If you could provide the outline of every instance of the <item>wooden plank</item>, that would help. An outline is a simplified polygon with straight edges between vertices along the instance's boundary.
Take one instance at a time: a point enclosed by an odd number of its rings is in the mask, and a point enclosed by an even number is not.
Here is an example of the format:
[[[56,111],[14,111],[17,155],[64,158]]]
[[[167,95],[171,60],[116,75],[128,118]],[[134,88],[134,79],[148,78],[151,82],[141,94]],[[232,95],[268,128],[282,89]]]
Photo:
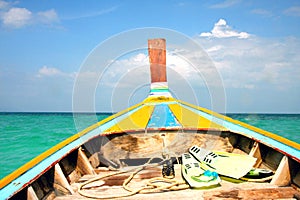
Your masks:
[[[291,182],[291,176],[289,167],[288,158],[287,156],[284,156],[281,161],[276,171],[272,180],[271,179],[271,184],[273,184],[279,186],[286,186],[290,184]]]
[[[166,43],[165,39],[150,39],[152,40],[148,40],[148,49],[150,65],[151,77],[151,83],[158,82],[165,82],[167,81],[166,74]]]
[[[55,166],[54,181],[54,186],[53,186],[56,191],[56,193],[70,194],[74,194],[74,192],[66,178],[58,162]]]
[[[278,167],[284,156],[281,152],[275,150],[267,146],[265,146],[263,151],[261,148],[261,150],[264,161],[265,164],[271,169],[275,171]]]
[[[53,200],[56,196],[55,192],[54,191],[50,191],[52,192],[49,192],[46,196],[41,199],[45,200]]]
[[[90,162],[93,168],[95,168],[99,166],[100,165],[100,161],[99,156],[100,158],[100,154],[101,153],[97,152],[93,154],[89,157],[89,162]]]
[[[122,185],[125,179],[127,179],[132,172],[133,172],[136,167],[126,167],[128,168],[123,168],[123,170],[130,170],[129,173],[124,174],[116,175],[106,178],[99,180],[94,180],[96,181],[85,186],[84,185],[84,189],[88,189],[88,192],[92,195],[97,195],[101,194],[106,195],[112,195],[117,194],[119,195],[123,193],[129,193],[123,189]],[[140,173],[135,176],[128,186],[134,188],[140,188],[144,187],[145,183],[144,180],[146,179],[147,180],[154,177],[160,177],[162,176],[161,167],[162,166],[142,170]],[[114,173],[114,171],[110,171],[106,170],[99,170],[99,175],[85,175],[77,181],[81,182],[89,180],[99,176],[99,177]],[[176,165],[178,179],[179,178],[180,178],[182,182],[180,168],[181,170],[181,165]]]
[[[140,182],[144,180],[156,177],[160,177],[162,175],[161,168],[153,168],[151,169],[147,169],[142,171],[134,176],[132,182]],[[126,174],[121,174],[112,176],[108,178],[107,178],[100,180],[104,182],[104,183],[100,185],[107,186],[120,186],[123,184],[124,180],[128,178],[130,175],[130,173],[124,173]],[[85,175],[79,179],[78,182],[83,182],[91,179],[97,177],[94,175]],[[99,172],[100,176],[103,176],[114,173],[114,171],[101,171]],[[181,173],[177,174],[180,175],[180,174]]]
[[[70,184],[75,183],[82,175],[77,168],[76,168],[72,171],[73,172],[68,175],[67,180],[69,180]]]
[[[295,176],[293,178],[293,183],[297,185],[299,188],[300,186],[300,169]]]
[[[123,200],[130,199],[143,199],[147,200],[158,199],[203,199],[204,195],[208,199],[227,199],[249,199],[253,198],[260,199],[268,198],[279,199],[277,198],[286,199],[292,199],[296,192],[292,187],[283,188],[279,188],[268,183],[250,183],[246,182],[238,184],[223,180],[221,186],[221,187],[212,188],[207,190],[189,189],[174,191],[157,192],[149,194],[135,194],[137,195],[122,198]],[[109,179],[103,179],[104,183],[100,181],[94,183],[96,185],[87,185],[88,187],[100,185],[102,187],[88,188],[90,194],[101,195],[105,196],[114,194],[119,195],[125,192],[121,185],[124,179],[128,177],[128,173],[127,175],[120,175],[108,178]],[[152,177],[157,177],[161,176],[161,167],[152,168],[146,169],[137,174],[130,183],[130,188],[139,188],[145,186],[145,181]],[[56,198],[56,200],[65,200],[86,199],[85,197],[81,196],[77,193],[76,194]],[[174,165],[175,171],[175,179],[182,182],[181,169],[181,165]],[[99,168],[99,174],[104,175],[113,172],[103,168]],[[85,181],[95,177],[92,175],[85,175],[79,181]],[[214,196],[219,194],[221,197]],[[228,194],[227,198],[224,197]]]
[[[138,194],[131,196],[122,198],[122,200],[133,199],[147,200],[166,199],[198,199],[213,200],[218,199],[216,200],[224,199],[228,200],[247,199],[253,200],[254,199],[282,199],[280,200],[294,199],[295,191],[293,188],[290,187],[286,188],[275,188],[247,190],[233,190],[235,189],[227,190],[195,190],[190,189],[177,191],[156,193],[146,194]],[[82,200],[87,198],[79,195],[78,193],[74,195],[64,196],[55,198],[55,200]],[[107,191],[103,191],[101,194],[105,195]]]
[[[241,190],[233,189],[229,190],[209,191],[204,192],[203,196],[205,200],[226,199],[276,199],[293,198],[297,191],[294,188],[290,187],[280,187],[276,188],[267,188],[253,189]]]
[[[33,186],[29,186],[27,189],[27,200],[38,200],[38,198],[35,192],[32,187]]]
[[[240,135],[239,139],[238,144],[236,147],[245,152],[248,154],[250,153],[252,144],[252,140],[250,138]]]
[[[83,151],[82,148],[79,148],[78,151],[77,165],[77,169],[83,174],[96,174],[87,157]]]
[[[260,166],[262,162],[262,158],[260,149],[259,145],[260,146],[258,142],[255,142],[249,154],[249,155],[254,157],[257,158],[256,162],[254,166],[254,167],[258,167]]]

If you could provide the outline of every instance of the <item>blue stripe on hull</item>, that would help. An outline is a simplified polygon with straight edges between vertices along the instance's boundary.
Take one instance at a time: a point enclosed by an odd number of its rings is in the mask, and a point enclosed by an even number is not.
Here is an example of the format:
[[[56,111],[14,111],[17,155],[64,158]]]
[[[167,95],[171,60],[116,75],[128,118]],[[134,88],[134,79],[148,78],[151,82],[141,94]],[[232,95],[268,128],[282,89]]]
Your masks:
[[[155,106],[154,110],[147,126],[147,128],[164,128],[177,127],[181,127],[181,126],[177,121],[175,117],[169,108],[170,107],[166,104],[160,104]]]

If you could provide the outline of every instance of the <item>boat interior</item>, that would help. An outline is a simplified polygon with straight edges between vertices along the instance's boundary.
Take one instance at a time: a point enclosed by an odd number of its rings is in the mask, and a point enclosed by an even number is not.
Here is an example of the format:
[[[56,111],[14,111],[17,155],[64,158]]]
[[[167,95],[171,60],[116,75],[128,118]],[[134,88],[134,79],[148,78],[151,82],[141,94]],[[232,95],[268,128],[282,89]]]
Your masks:
[[[255,140],[238,133],[227,131],[201,130],[154,130],[146,132],[121,133],[110,135],[100,135],[91,139],[79,148],[72,151],[56,163],[48,170],[11,199],[20,199],[25,196],[29,199],[54,199],[58,200],[77,199],[108,199],[112,198],[133,199],[166,199],[170,198],[183,199],[190,198],[195,199],[299,199],[300,171],[299,162],[281,152]],[[240,154],[247,154],[257,158],[254,167],[271,170],[273,175],[259,179],[237,179],[221,176],[222,182],[216,187],[200,189],[191,188],[185,182],[181,174],[181,155],[186,152],[193,144],[207,149]],[[169,182],[158,180],[149,184],[153,179],[162,177],[162,161],[167,157],[173,161],[175,175]],[[124,189],[124,183],[132,175],[126,186],[130,191]],[[140,166],[144,166],[136,173],[132,172]]]

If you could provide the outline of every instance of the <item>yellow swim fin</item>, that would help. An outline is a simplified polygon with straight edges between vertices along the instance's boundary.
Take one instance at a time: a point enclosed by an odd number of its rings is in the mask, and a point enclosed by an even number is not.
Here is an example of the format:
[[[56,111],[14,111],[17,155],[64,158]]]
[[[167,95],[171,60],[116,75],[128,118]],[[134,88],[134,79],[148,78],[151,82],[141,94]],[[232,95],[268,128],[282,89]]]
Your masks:
[[[253,157],[248,155],[244,155],[231,153],[226,152],[212,151],[202,148],[199,147],[195,145],[189,149],[189,151],[198,161],[203,162],[207,165],[209,170],[217,172],[218,174],[238,179],[246,175],[253,167],[257,159]]]

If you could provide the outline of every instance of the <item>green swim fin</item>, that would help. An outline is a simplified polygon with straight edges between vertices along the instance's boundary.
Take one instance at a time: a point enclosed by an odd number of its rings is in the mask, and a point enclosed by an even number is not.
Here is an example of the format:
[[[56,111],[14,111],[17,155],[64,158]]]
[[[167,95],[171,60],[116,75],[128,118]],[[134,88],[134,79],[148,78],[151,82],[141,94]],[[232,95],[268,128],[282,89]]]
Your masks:
[[[190,187],[195,188],[205,188],[212,187],[216,186],[220,184],[221,180],[216,172],[211,172],[213,171],[206,170],[203,168],[205,164],[199,162],[195,159],[194,159],[192,155],[188,153],[184,153],[182,156],[182,174],[184,178],[190,186]]]

